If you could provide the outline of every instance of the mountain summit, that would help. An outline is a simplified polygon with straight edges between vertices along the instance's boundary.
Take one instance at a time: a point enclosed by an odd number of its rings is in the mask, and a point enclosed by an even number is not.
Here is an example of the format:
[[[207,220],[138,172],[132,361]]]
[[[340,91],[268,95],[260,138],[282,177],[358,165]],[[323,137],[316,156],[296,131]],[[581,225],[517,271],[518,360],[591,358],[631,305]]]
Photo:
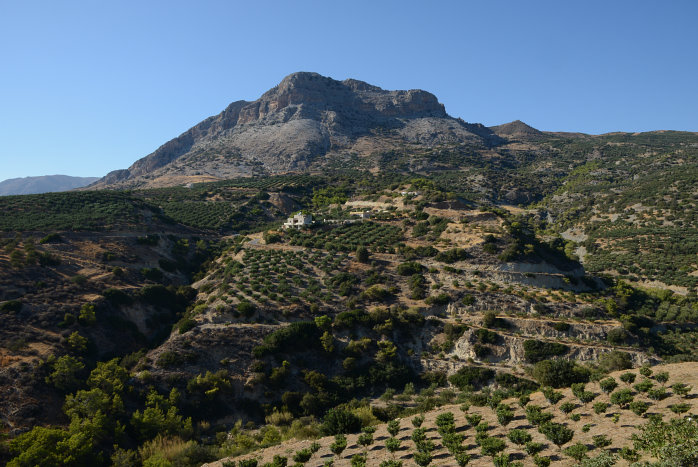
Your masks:
[[[355,79],[340,81],[314,73],[300,72],[288,76],[254,102],[238,101],[232,103],[218,115],[210,117],[136,162],[128,169],[111,172],[92,187],[160,186],[249,175],[257,175],[316,170],[330,163],[341,164],[348,159],[388,151],[409,144],[428,147],[441,144],[466,143],[485,146],[499,139],[489,128],[450,117],[434,95],[422,90],[388,91]]]

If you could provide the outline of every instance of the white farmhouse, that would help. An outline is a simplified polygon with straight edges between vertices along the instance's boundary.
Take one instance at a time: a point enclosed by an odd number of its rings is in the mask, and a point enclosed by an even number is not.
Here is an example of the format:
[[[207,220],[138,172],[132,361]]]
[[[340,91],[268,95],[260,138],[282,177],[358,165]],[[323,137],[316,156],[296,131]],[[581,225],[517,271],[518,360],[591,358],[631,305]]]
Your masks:
[[[366,210],[364,211],[354,211],[350,212],[350,215],[353,216],[358,217],[362,220],[367,220],[371,218],[371,211]]]
[[[289,218],[287,220],[283,225],[283,228],[286,229],[292,228],[299,229],[306,227],[313,224],[312,215],[300,212]]]

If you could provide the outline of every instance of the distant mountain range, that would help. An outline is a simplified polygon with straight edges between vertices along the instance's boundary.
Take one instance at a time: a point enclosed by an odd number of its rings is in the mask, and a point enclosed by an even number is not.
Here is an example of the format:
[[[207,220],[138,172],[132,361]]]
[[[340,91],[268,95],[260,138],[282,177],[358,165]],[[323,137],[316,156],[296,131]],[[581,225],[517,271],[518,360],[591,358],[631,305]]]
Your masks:
[[[45,176],[41,176],[18,178],[8,179],[0,182],[0,196],[15,195],[34,194],[50,192],[58,192],[65,191],[86,186],[98,180],[98,177],[75,177],[63,175],[49,175]]]

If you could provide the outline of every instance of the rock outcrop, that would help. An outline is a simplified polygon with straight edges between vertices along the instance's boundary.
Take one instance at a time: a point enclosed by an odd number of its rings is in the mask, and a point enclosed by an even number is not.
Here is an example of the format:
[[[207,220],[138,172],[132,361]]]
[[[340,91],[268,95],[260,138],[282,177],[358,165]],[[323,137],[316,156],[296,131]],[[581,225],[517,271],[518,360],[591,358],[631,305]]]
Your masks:
[[[489,128],[450,117],[434,95],[422,90],[388,91],[354,79],[339,81],[315,73],[299,72],[288,76],[254,102],[240,101],[234,102],[218,115],[210,117],[136,162],[128,169],[111,172],[91,188],[138,186],[152,184],[153,180],[168,177],[195,176],[226,178],[256,174],[269,174],[306,171],[321,167],[323,163],[322,156],[331,155],[341,158],[343,154],[367,154],[408,144],[423,146],[467,143],[481,148],[501,141]]]

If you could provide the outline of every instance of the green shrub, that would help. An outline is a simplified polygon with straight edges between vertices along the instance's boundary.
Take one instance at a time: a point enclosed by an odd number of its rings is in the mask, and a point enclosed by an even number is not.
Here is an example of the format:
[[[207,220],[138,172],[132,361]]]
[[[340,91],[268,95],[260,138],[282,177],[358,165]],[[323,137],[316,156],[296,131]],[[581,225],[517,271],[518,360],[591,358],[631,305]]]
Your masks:
[[[585,444],[579,443],[574,444],[564,449],[564,453],[568,456],[574,459],[578,462],[580,462],[587,457],[588,448]]]
[[[592,436],[593,443],[596,448],[603,448],[612,445],[612,441],[608,436],[601,434],[600,435],[596,435]]]
[[[609,377],[599,381],[599,385],[602,391],[608,394],[615,390],[618,385],[614,378],[610,377]]]
[[[321,428],[324,434],[329,435],[334,435],[350,433],[355,433],[361,429],[361,420],[349,410],[338,408],[328,410],[323,420],[323,423]]]
[[[609,406],[609,404],[604,402],[598,402],[593,405],[594,412],[597,414],[605,413]]]
[[[539,426],[539,431],[551,442],[559,447],[567,443],[574,437],[574,431],[561,424],[552,422],[547,422]]]
[[[448,304],[451,300],[449,295],[445,293],[439,293],[441,294],[429,296],[425,301],[428,305],[439,306],[443,306]]]
[[[635,434],[633,438],[635,450],[647,452],[660,461],[661,465],[691,466],[698,465],[698,428],[698,423],[695,419],[675,418],[667,422],[660,420],[652,419],[647,423],[639,427],[639,433]]]
[[[186,317],[181,320],[180,321],[177,326],[180,334],[183,334],[187,332],[197,326],[197,322],[194,319]]]
[[[357,261],[361,262],[362,263],[368,263],[370,258],[369,250],[364,246],[359,246],[356,250],[355,256],[356,256]]]
[[[524,356],[529,363],[536,363],[549,358],[562,355],[569,351],[569,346],[555,342],[547,342],[536,340],[524,340]]]
[[[485,384],[495,376],[495,372],[493,370],[486,368],[470,366],[464,366],[458,370],[455,374],[451,375],[448,379],[450,383],[462,390],[469,388],[478,388]]]
[[[252,316],[256,310],[256,306],[252,303],[248,301],[242,301],[237,304],[236,308],[239,313],[243,316],[248,318]]]
[[[541,425],[549,421],[553,418],[553,414],[548,412],[544,412],[541,408],[542,407],[532,404],[527,405],[525,410],[527,419],[531,424],[536,425]]]
[[[347,440],[345,434],[336,434],[333,442],[330,446],[330,450],[337,456],[340,456],[347,446]]]
[[[509,440],[518,445],[524,445],[530,442],[532,438],[531,434],[527,431],[523,429],[514,429],[509,431],[508,435]]]
[[[62,356],[52,361],[48,360],[51,370],[49,374],[46,378],[46,382],[52,385],[58,389],[65,392],[70,392],[78,388],[82,381],[81,374],[84,372],[85,366],[81,361],[71,356]]]
[[[300,322],[294,322],[266,336],[263,340],[263,344],[254,348],[253,353],[257,359],[266,355],[274,355],[285,352],[311,348],[320,346],[319,338],[321,337],[320,331],[314,321],[302,321]]]
[[[313,452],[309,449],[305,448],[298,451],[294,454],[293,458],[294,462],[303,463],[307,462],[312,456]]]
[[[574,362],[568,360],[555,359],[551,360],[544,360],[539,362],[534,365],[532,372],[533,377],[542,385],[547,386],[551,386],[556,388],[567,387],[574,383],[584,382],[588,382],[590,374],[589,370]]]
[[[14,313],[21,311],[22,307],[22,303],[19,301],[15,300],[11,300],[0,304],[0,312],[7,313],[11,312]]]
[[[490,437],[488,436],[480,442],[481,451],[483,456],[488,456],[493,457],[505,449],[506,443],[501,439],[494,437]]]
[[[622,408],[626,407],[634,400],[631,389],[621,389],[611,394],[610,399],[611,403],[617,405]]]
[[[103,290],[102,294],[109,302],[115,305],[129,305],[133,303],[133,298],[122,290],[111,288]]]
[[[620,375],[619,379],[623,382],[629,385],[633,383],[634,382],[636,378],[636,374],[631,372],[627,372]]]
[[[544,445],[542,443],[530,441],[525,443],[525,450],[528,455],[533,456],[537,455],[540,452],[544,449]]]
[[[404,276],[411,276],[415,274],[420,274],[424,270],[424,266],[417,262],[412,261],[410,262],[406,262],[402,263],[397,266],[397,274]]]
[[[468,255],[465,249],[461,248],[453,248],[448,250],[440,252],[435,256],[436,261],[452,264],[451,263],[462,261],[468,258]]]

